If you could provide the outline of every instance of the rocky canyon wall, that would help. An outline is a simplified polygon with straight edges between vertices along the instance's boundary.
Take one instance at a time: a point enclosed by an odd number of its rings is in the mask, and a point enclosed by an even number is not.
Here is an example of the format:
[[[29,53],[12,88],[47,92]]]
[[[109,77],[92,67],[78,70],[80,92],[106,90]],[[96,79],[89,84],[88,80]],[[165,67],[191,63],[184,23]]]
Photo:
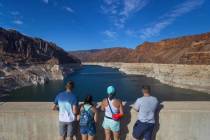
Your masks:
[[[5,93],[5,91],[10,91],[14,89],[22,87],[31,85],[44,84],[51,80],[61,80],[68,74],[73,72],[77,68],[81,66],[80,60],[75,57],[70,55],[64,50],[55,44],[56,43],[49,42],[39,38],[31,37],[25,35],[17,31],[0,28],[0,96],[5,96],[1,93]]]
[[[43,64],[40,64],[36,65],[32,65],[27,67],[13,66],[5,67],[0,70],[3,75],[0,78],[0,94],[1,96],[5,95],[3,93],[11,91],[11,90],[27,86],[43,84],[45,84],[51,80],[63,80],[66,75],[70,74],[80,67],[80,64],[73,64],[57,65]]]
[[[118,68],[121,71],[127,74],[140,75],[144,75],[148,77],[152,77],[158,80],[163,83],[176,87],[178,87],[200,91],[205,92],[210,94],[210,65],[192,65],[172,64],[165,64],[145,63],[99,63],[95,62],[97,63],[84,63],[82,64],[89,65],[98,65],[108,67]]]

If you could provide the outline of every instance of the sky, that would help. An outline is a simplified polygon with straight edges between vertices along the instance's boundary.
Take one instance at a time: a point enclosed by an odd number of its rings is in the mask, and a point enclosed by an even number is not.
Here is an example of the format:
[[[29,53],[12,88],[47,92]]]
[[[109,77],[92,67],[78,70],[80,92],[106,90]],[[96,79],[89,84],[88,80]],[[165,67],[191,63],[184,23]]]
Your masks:
[[[15,29],[27,35],[34,37],[38,37],[55,43],[67,51],[107,48],[114,47],[123,47],[134,48],[138,45],[146,41],[150,41],[154,42],[169,38],[177,37],[185,35],[197,34],[201,33],[210,32],[210,0],[0,0],[0,27],[8,29]]]

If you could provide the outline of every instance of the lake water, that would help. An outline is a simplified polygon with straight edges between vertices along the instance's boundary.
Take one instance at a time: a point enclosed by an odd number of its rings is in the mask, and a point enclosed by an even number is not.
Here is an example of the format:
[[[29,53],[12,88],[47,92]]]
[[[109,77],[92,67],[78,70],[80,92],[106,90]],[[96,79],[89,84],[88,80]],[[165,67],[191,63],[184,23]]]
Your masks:
[[[63,81],[51,81],[47,84],[43,85],[26,87],[12,91],[9,96],[4,99],[6,101],[53,101],[57,93],[63,90],[65,85],[66,81],[71,80],[75,81],[75,88],[74,92],[77,96],[80,101],[82,101],[86,95],[92,94],[95,101],[99,101],[106,97],[106,86],[112,85],[116,87],[117,93],[117,97],[118,97],[125,101],[135,101],[138,97],[142,96],[141,89],[142,85],[146,84],[151,85],[152,89],[152,94],[158,97],[159,100],[164,101],[199,101],[210,100],[210,95],[206,93],[197,92],[195,91],[178,88],[172,87],[161,83],[157,80],[143,76],[130,75],[126,75],[120,72],[116,69],[104,67],[96,66],[84,66],[83,68],[65,78]]]

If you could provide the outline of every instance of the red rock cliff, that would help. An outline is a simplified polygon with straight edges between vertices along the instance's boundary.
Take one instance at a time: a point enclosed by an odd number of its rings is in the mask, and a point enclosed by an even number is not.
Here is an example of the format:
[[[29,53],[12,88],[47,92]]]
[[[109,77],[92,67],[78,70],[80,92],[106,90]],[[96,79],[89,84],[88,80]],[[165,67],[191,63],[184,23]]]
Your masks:
[[[48,42],[38,38],[34,38],[26,36],[14,30],[6,30],[2,28],[0,28],[0,61],[11,64],[24,64],[45,63],[61,64],[72,63],[80,63],[79,59],[75,58],[76,57],[71,56],[61,48],[59,47],[55,44],[51,42]]]
[[[72,54],[76,56],[82,60],[80,61],[87,62],[129,62],[152,63],[156,63],[179,64],[210,64],[210,33],[203,33],[205,34],[186,36],[170,39],[159,41],[161,42],[146,42],[140,45],[135,49],[119,48],[105,49],[94,51],[95,52],[89,51],[83,51],[73,52],[69,53]]]

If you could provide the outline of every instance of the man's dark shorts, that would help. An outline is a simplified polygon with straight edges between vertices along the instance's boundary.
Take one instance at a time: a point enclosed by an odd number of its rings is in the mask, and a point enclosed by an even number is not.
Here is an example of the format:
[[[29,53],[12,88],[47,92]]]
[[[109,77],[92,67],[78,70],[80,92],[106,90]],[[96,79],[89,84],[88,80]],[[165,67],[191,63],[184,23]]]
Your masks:
[[[63,136],[72,137],[75,133],[75,122],[59,122],[59,130],[60,136],[62,136],[65,137]]]
[[[154,127],[154,124],[152,123],[141,122],[138,120],[135,124],[133,128],[133,137],[138,140],[142,138],[142,137],[146,140],[151,140],[152,138],[153,131]]]

